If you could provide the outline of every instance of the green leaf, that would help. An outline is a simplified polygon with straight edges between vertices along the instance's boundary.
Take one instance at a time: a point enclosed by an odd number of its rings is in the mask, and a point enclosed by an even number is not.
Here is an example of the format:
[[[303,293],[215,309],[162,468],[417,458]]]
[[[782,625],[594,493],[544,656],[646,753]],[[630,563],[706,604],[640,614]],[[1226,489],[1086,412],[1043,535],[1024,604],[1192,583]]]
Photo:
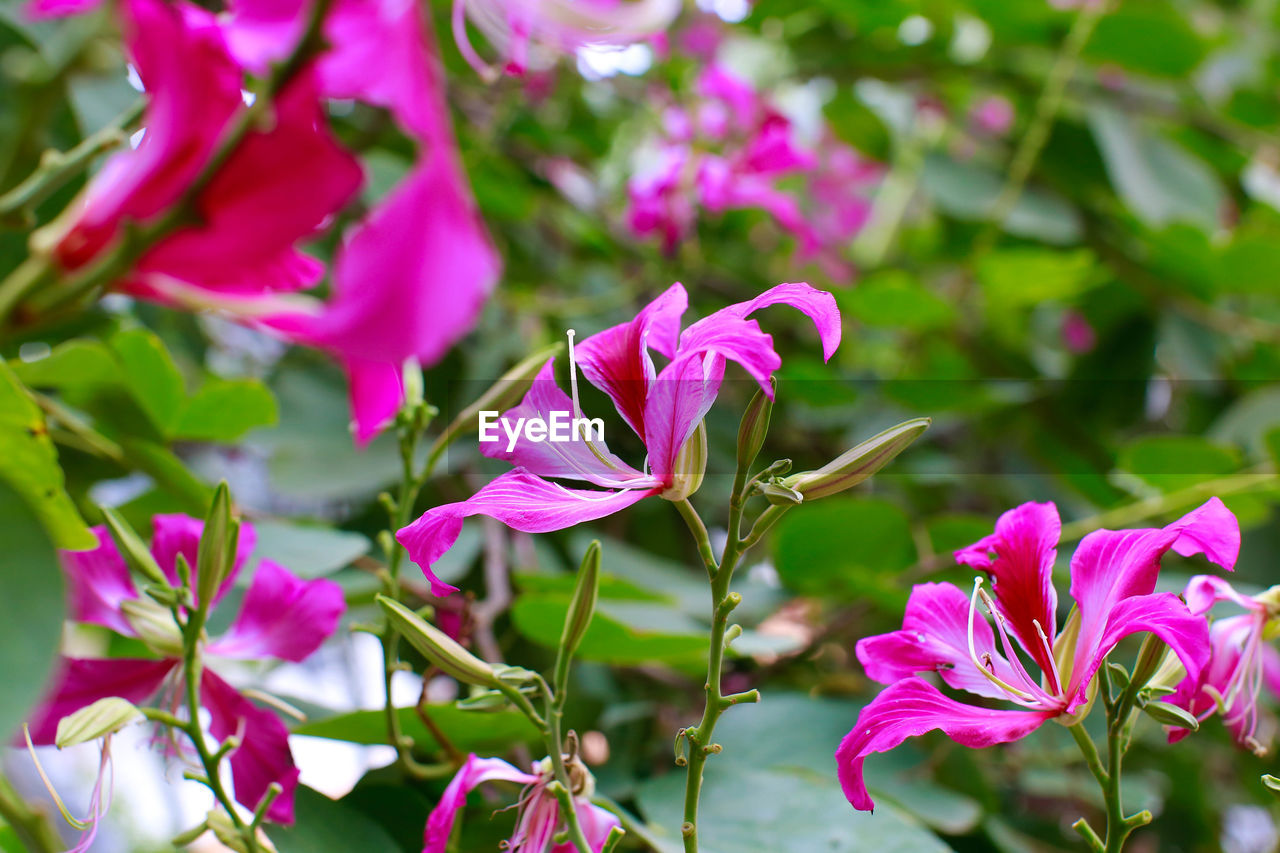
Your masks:
[[[1082,54],[1089,60],[1116,64],[1132,71],[1170,77],[1182,77],[1191,73],[1205,57],[1208,47],[1197,35],[1186,17],[1170,7],[1158,4],[1124,4],[1114,12],[1101,19]]]
[[[4,689],[0,691],[0,736],[7,739],[19,731],[22,722],[41,696],[56,665],[64,617],[65,599],[63,576],[54,544],[33,509],[16,490],[0,479],[0,517],[5,521],[0,527],[0,647],[4,654]]]
[[[705,654],[706,640],[704,626],[664,604],[602,600],[577,652],[578,659],[601,661],[621,666],[655,662],[690,663]],[[510,612],[514,625],[527,638],[550,648],[558,645],[570,604],[570,595],[523,595],[517,601]]]
[[[954,319],[955,309],[951,304],[924,287],[916,278],[903,271],[891,270],[867,276],[856,288],[838,291],[837,296],[841,309],[870,326],[896,328],[917,331],[940,327]]]
[[[937,205],[945,212],[961,220],[982,221],[988,219],[1004,185],[1003,173],[972,162],[960,162],[939,154],[932,154],[927,157],[921,180],[922,185]],[[1012,234],[1035,238],[1050,244],[1068,244],[1078,241],[1083,233],[1079,216],[1073,207],[1058,196],[1033,187],[1024,190],[1004,224],[1005,230]]]
[[[96,539],[88,529],[64,489],[64,478],[55,447],[47,432],[47,427],[41,411],[7,366],[0,362],[0,451],[0,479],[8,482],[37,514],[60,548],[89,549],[95,547]]]
[[[278,416],[275,400],[270,391],[261,382],[251,379],[224,380],[216,379],[208,382],[186,402],[172,430],[172,437],[176,439],[209,441],[229,443],[237,440],[252,428],[276,424]]]
[[[871,597],[887,604],[900,604],[906,595],[896,581],[896,573],[916,560],[916,551],[907,517],[898,507],[884,500],[859,498],[832,499],[794,509],[779,523],[774,539],[774,562],[784,585],[798,592],[829,598],[835,596],[843,598]]]
[[[463,752],[492,753],[500,751],[515,743],[530,741],[538,736],[536,730],[523,714],[515,710],[505,711],[479,712],[462,710],[451,704],[428,706],[427,711],[432,721],[449,739],[456,748]],[[352,712],[321,719],[310,720],[294,728],[294,733],[367,745],[386,743],[386,717],[382,710]],[[423,746],[435,743],[434,738],[418,716],[414,708],[399,708],[398,712],[403,732]]]
[[[359,810],[341,801],[335,801],[306,786],[298,786],[295,795],[295,808],[296,822],[288,827],[272,824],[267,824],[267,834],[280,853],[347,853],[358,850],[362,853],[400,853],[400,848],[386,831],[379,824]]]
[[[1058,251],[1033,248],[1017,248],[991,252],[979,262],[977,274],[987,298],[996,309],[1014,309],[1034,306],[1046,301],[1070,300],[1097,282],[1095,256],[1088,250]]]
[[[120,364],[126,385],[161,433],[168,436],[176,422],[186,395],[182,377],[164,345],[156,335],[144,329],[132,329],[117,333],[110,339],[110,345]]]
[[[12,363],[13,370],[28,387],[64,390],[71,388],[89,388],[118,383],[121,377],[116,360],[110,351],[99,342],[85,339],[73,339],[54,347],[48,355],[30,362],[16,361]]]
[[[1183,221],[1211,231],[1220,225],[1226,194],[1211,169],[1191,153],[1150,130],[1126,113],[1106,104],[1096,103],[1087,109],[1088,119],[1113,187],[1136,216],[1152,227]]]
[[[327,576],[347,566],[371,549],[371,541],[361,534],[318,525],[312,525],[273,520],[253,522],[258,540],[253,554],[260,559],[270,559],[286,567],[298,577],[311,578]]]
[[[1154,435],[1140,438],[1127,444],[1120,452],[1119,467],[1161,491],[1173,491],[1199,482],[1235,472],[1241,467],[1240,453],[1234,448],[1214,443],[1198,436],[1182,435]]]

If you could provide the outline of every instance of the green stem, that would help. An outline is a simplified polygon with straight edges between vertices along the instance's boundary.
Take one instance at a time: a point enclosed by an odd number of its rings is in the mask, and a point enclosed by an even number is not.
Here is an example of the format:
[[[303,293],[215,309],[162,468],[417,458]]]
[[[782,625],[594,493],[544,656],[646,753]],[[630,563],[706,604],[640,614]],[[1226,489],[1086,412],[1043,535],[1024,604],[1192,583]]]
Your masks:
[[[11,828],[21,844],[34,853],[57,853],[65,847],[61,840],[42,814],[31,808],[3,775],[0,775],[0,817]]]
[[[1152,818],[1150,812],[1145,810],[1126,816],[1124,812],[1121,787],[1122,761],[1127,747],[1126,734],[1137,692],[1130,684],[1115,701],[1110,698],[1111,680],[1104,675],[1099,689],[1102,693],[1107,717],[1107,763],[1104,769],[1098,749],[1080,722],[1068,727],[1080,749],[1103,794],[1106,818],[1105,834],[1101,839],[1083,817],[1073,825],[1096,853],[1120,853],[1133,830],[1150,822]]]
[[[573,785],[564,762],[562,728],[564,707],[567,697],[567,665],[564,683],[558,681],[553,695],[542,682],[547,711],[544,737],[556,779],[565,791],[559,795],[570,842],[582,853],[592,853],[592,849],[583,832],[573,801]]]

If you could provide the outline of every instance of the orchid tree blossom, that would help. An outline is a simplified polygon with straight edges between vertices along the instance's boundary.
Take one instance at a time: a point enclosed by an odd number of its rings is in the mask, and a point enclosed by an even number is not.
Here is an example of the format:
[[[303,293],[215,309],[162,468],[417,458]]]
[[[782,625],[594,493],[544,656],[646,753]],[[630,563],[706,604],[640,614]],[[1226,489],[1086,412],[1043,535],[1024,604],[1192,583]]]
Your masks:
[[[728,306],[680,330],[680,321],[687,308],[687,293],[678,282],[640,311],[634,319],[587,338],[575,349],[584,377],[610,397],[622,418],[644,442],[648,455],[643,467],[633,467],[610,452],[604,442],[582,434],[567,442],[531,442],[522,437],[509,451],[504,444],[482,444],[482,452],[518,466],[489,483],[466,501],[435,507],[397,533],[397,538],[426,575],[436,596],[448,595],[457,589],[435,577],[431,567],[456,541],[465,517],[482,513],[524,532],[549,532],[613,514],[649,496],[683,497],[679,457],[715,400],[729,359],[738,363],[772,397],[771,377],[782,363],[769,337],[749,315],[769,305],[788,304],[808,316],[817,328],[826,360],[840,344],[840,320],[833,296],[803,283],[780,284],[750,301]],[[554,382],[554,360],[548,360],[520,405],[503,414],[503,418],[540,417],[549,422],[553,412],[579,413],[575,373],[572,399]],[[597,488],[568,488],[552,479],[581,480]],[[656,352],[670,361],[658,372],[650,353]]]
[[[958,563],[983,571],[991,580],[995,598],[985,592],[980,576],[969,596],[951,583],[924,583],[913,588],[901,630],[860,640],[855,651],[871,679],[890,685],[865,707],[836,752],[840,782],[852,806],[863,811],[874,808],[862,775],[865,756],[892,749],[906,739],[938,729],[960,745],[979,748],[1020,739],[1050,719],[1071,720],[1086,712],[1096,686],[1094,675],[1121,638],[1137,632],[1152,632],[1167,644],[1194,682],[1209,659],[1209,633],[1204,617],[1193,613],[1176,594],[1154,592],[1162,557],[1171,550],[1183,556],[1200,554],[1225,569],[1233,569],[1241,539],[1237,520],[1216,497],[1163,529],[1098,530],[1083,538],[1072,557],[1070,594],[1076,605],[1060,630],[1057,624],[1058,597],[1051,578],[1062,526],[1053,503],[1026,503],[1001,515],[992,534],[955,554]],[[947,686],[987,699],[1007,700],[1019,709],[995,709],[950,698],[922,676],[935,671]],[[979,603],[996,624],[995,632],[979,612]],[[1024,664],[1022,654],[1034,662],[1038,677]]]
[[[1276,587],[1253,598],[1236,591],[1227,581],[1214,576],[1198,575],[1189,582],[1184,595],[1190,609],[1194,614],[1207,614],[1215,604],[1225,602],[1237,605],[1245,612],[1214,621],[1210,629],[1210,655],[1208,663],[1195,679],[1188,673],[1167,700],[1204,721],[1215,714],[1219,714],[1238,745],[1261,755],[1267,752],[1265,743],[1258,738],[1260,716],[1259,701],[1264,687],[1280,697],[1280,652],[1270,643],[1273,620],[1280,612],[1280,598]],[[1171,728],[1169,738],[1175,743],[1191,732],[1186,728]]]
[[[429,815],[425,829],[423,853],[445,853],[458,814],[465,805],[467,794],[483,783],[497,781],[517,783],[524,788],[519,801],[516,830],[503,849],[513,853],[577,853],[571,841],[549,846],[562,824],[559,800],[547,787],[555,778],[549,758],[536,762],[532,773],[525,773],[503,760],[494,758],[483,759],[472,753],[449,784],[437,805]],[[600,853],[613,827],[621,825],[613,812],[591,803],[595,781],[581,761],[569,762],[570,778],[576,789],[571,792],[574,809],[583,834],[593,853]]]
[[[572,54],[580,48],[590,46],[622,47],[660,35],[681,11],[681,0],[453,0],[452,27],[459,49],[466,61],[486,80],[495,80],[503,72],[516,76],[550,67],[560,54]],[[501,69],[485,61],[473,45],[466,29],[469,20],[500,55]]]
[[[49,692],[31,720],[31,740],[38,745],[54,744],[59,720],[105,697],[119,697],[138,705],[158,697],[161,704],[176,710],[181,704],[181,636],[170,612],[139,592],[106,527],[96,527],[99,546],[92,551],[62,552],[63,566],[71,593],[70,614],[73,621],[104,626],[123,636],[142,640],[157,657],[94,659],[63,657]],[[345,607],[342,588],[328,579],[301,580],[274,561],[263,559],[258,564],[237,616],[224,635],[209,640],[202,650],[206,658],[253,661],[269,658],[293,662],[305,661],[335,630]],[[237,802],[252,811],[274,781],[284,789],[266,812],[269,820],[291,824],[299,772],[290,753],[287,729],[275,712],[259,708],[207,665],[200,676],[199,699],[210,715],[210,733],[220,741],[238,735],[240,744],[229,757]],[[203,522],[184,515],[156,515],[151,550],[158,565],[175,586],[179,585],[178,557],[184,558],[194,574]],[[251,552],[256,538],[251,524],[242,525],[235,564],[216,592],[214,604],[226,594]]]

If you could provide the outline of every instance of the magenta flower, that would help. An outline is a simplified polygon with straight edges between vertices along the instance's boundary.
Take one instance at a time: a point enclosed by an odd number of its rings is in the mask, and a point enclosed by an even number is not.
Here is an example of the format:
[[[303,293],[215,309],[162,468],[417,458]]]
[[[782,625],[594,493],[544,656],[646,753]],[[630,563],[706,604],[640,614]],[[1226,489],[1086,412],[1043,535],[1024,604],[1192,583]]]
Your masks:
[[[1245,613],[1215,620],[1210,629],[1210,659],[1197,678],[1188,673],[1168,700],[1204,721],[1217,712],[1238,744],[1260,755],[1266,752],[1266,746],[1257,739],[1259,724],[1259,701],[1263,686],[1280,697],[1280,653],[1267,640],[1268,625],[1277,612],[1274,593],[1268,592],[1257,598],[1240,595],[1224,579],[1199,574],[1189,582],[1184,595],[1193,614],[1205,614],[1218,602],[1231,602],[1241,607]],[[1169,742],[1176,742],[1191,732],[1187,729],[1172,728]]]
[[[1162,529],[1098,530],[1085,537],[1071,558],[1071,594],[1076,606],[1060,632],[1057,627],[1057,594],[1051,581],[1061,526],[1054,503],[1026,503],[1001,515],[993,534],[956,553],[956,561],[988,573],[996,596],[994,600],[982,590],[980,577],[970,597],[950,583],[925,583],[913,588],[901,630],[860,640],[855,651],[871,679],[890,685],[866,706],[836,752],[839,777],[848,800],[860,811],[874,808],[861,770],[866,755],[890,750],[908,738],[938,729],[961,745],[979,748],[1022,738],[1051,718],[1075,714],[1091,701],[1095,673],[1122,637],[1145,630],[1159,636],[1180,659],[1190,678],[1197,679],[1209,656],[1209,635],[1204,617],[1192,613],[1177,595],[1154,592],[1162,556],[1170,550],[1182,555],[1204,554],[1209,560],[1230,571],[1238,554],[1241,534],[1235,518],[1216,497]],[[1021,706],[1021,710],[992,709],[951,699],[918,674],[933,671],[950,687]],[[976,618],[979,597],[996,623],[1000,645],[986,620]],[[1022,663],[1018,645],[1042,673],[1035,678]]]
[[[620,47],[650,38],[663,32],[681,10],[681,0],[453,0],[452,27],[460,51],[468,63],[486,79],[493,80],[502,72],[519,76],[529,71],[549,68],[560,54],[572,54],[583,46],[599,45]],[[501,70],[479,57],[467,33],[468,20],[501,55]]]
[[[168,610],[140,595],[106,528],[94,528],[100,544],[94,551],[63,552],[63,565],[71,592],[70,613],[74,621],[96,624],[146,643],[159,657],[143,659],[95,659],[65,658],[41,707],[34,714],[30,737],[37,744],[53,744],[60,719],[100,699],[115,696],[142,705],[160,694],[162,704],[176,708],[181,704],[181,638]],[[277,563],[260,560],[239,613],[226,633],[203,646],[206,657],[245,660],[276,659],[298,663],[311,655],[334,631],[345,608],[341,587],[328,579],[301,580]],[[283,824],[293,821],[293,794],[299,777],[288,745],[288,730],[274,712],[258,708],[206,665],[201,675],[200,700],[210,715],[210,732],[220,741],[237,734],[241,745],[229,754],[236,799],[248,809],[254,809],[273,781],[282,785],[283,793],[272,803],[267,817]],[[177,557],[180,553],[194,569],[203,522],[185,515],[156,515],[151,552],[171,583],[178,586]],[[216,593],[222,599],[252,550],[255,538],[252,526],[242,525],[234,567]]]
[[[544,853],[557,832],[563,828],[558,798],[547,791],[547,786],[554,778],[549,758],[536,763],[532,774],[522,772],[502,759],[481,759],[472,753],[447,787],[439,802],[430,814],[425,828],[423,853],[445,853],[457,814],[464,807],[467,794],[484,782],[507,781],[526,786],[520,800],[516,831],[503,848],[511,853]],[[594,853],[601,851],[612,828],[621,824],[612,812],[590,803],[595,781],[580,763],[570,762],[570,780],[575,784],[573,802],[577,818],[586,840]],[[550,846],[551,853],[574,853],[575,849],[571,842]]]
[[[482,513],[524,532],[549,532],[610,515],[646,497],[677,489],[677,457],[715,400],[729,359],[738,363],[771,395],[770,378],[782,363],[769,337],[749,315],[768,305],[788,304],[807,315],[816,326],[828,360],[840,342],[840,320],[833,296],[803,283],[780,284],[750,301],[729,306],[681,330],[680,321],[687,307],[687,293],[678,282],[640,311],[635,319],[586,338],[576,350],[585,378],[609,395],[620,415],[643,441],[648,453],[643,469],[634,468],[611,453],[603,442],[582,434],[567,442],[533,442],[522,438],[508,451],[505,441],[481,445],[484,454],[513,462],[517,467],[492,481],[466,501],[435,507],[397,533],[397,538],[426,575],[437,597],[457,590],[434,576],[431,565],[455,543],[465,517]],[[536,416],[549,422],[553,412],[580,414],[576,401],[555,385],[553,360],[547,362],[520,405],[502,415],[507,421]],[[585,481],[597,489],[571,489],[545,478]],[[659,373],[652,361],[651,349],[670,360]]]
[[[971,120],[978,130],[990,136],[1001,137],[1007,134],[1012,127],[1015,117],[1014,107],[1007,97],[999,95],[990,95],[982,99],[971,108]]]

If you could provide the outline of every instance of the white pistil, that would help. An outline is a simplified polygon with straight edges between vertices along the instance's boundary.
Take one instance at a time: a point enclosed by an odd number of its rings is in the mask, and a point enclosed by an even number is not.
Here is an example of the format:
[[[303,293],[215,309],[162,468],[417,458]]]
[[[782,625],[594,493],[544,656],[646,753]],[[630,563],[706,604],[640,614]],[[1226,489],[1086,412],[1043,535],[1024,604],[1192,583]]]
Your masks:
[[[1052,677],[1053,690],[1055,694],[1062,694],[1063,686],[1051,643],[1043,627],[1037,619],[1033,619],[1033,624],[1046,654],[1046,658],[1051,668],[1048,674]]]
[[[971,597],[967,631],[968,650],[972,662],[979,672],[994,684],[1013,698],[1026,702],[1034,702],[1034,696],[1008,684],[995,674],[992,654],[984,652],[985,666],[977,654],[974,633],[974,621],[977,609],[977,601],[981,591],[982,580],[980,576],[975,578],[974,588]]]
[[[575,419],[582,418],[582,413],[579,402],[577,378],[577,366],[574,339],[577,332],[573,329],[568,329],[567,333],[570,368],[570,375],[571,393]]]

